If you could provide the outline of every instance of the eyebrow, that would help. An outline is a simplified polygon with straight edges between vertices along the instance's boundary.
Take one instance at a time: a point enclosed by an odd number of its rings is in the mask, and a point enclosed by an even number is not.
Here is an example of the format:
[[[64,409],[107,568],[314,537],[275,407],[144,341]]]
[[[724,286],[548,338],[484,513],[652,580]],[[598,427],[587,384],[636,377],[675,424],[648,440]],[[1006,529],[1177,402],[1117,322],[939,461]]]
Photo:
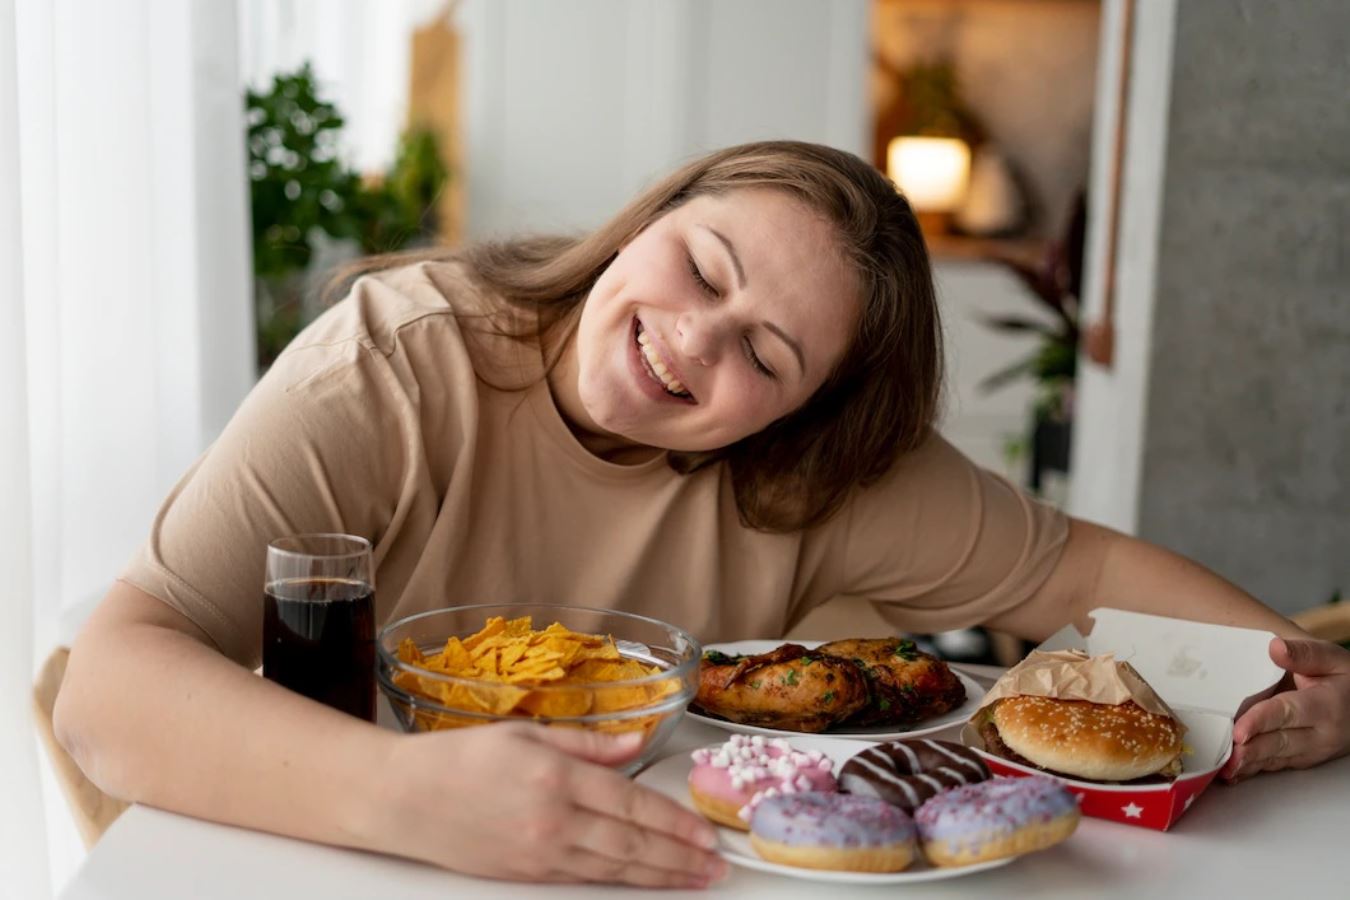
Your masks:
[[[729,255],[733,264],[738,280],[738,286],[742,289],[746,288],[747,281],[744,270],[733,245],[725,236],[715,229],[708,225],[704,224],[700,226],[712,234],[723,244]]]
[[[778,337],[792,350],[796,357],[802,376],[805,377],[806,372],[803,352],[799,344],[780,328],[776,325],[768,321],[764,321],[760,324]]]

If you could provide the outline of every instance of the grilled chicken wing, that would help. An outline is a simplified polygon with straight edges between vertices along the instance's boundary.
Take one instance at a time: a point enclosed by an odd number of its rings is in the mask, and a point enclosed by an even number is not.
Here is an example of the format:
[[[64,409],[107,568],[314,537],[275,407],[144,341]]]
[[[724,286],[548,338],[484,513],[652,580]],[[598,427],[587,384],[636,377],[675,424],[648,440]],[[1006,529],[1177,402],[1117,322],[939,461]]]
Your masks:
[[[904,725],[941,715],[961,705],[966,699],[965,687],[944,662],[919,650],[911,640],[901,638],[840,640],[822,645],[811,652],[853,661],[866,676],[871,699],[865,707],[848,720],[848,725]]]
[[[794,644],[785,644],[768,653],[749,656],[729,656],[712,651],[705,653],[700,667],[700,686],[694,703],[707,713],[738,723],[803,732],[820,732],[865,708],[869,696],[866,682],[859,667],[850,661],[831,658]]]

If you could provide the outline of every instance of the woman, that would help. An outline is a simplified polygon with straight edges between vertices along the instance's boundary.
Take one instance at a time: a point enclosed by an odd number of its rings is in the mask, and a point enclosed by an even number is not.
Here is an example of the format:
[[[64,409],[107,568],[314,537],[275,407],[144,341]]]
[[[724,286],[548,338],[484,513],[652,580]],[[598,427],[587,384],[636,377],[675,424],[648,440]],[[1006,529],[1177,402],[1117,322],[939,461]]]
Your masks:
[[[927,256],[911,210],[882,176],[852,156],[816,145],[779,142],[733,147],[686,165],[589,236],[504,242],[397,268],[378,261],[345,299],[293,343],[163,505],[144,550],[123,573],[76,643],[56,714],[60,738],[94,781],[115,795],[227,822],[412,857],[477,875],[546,880],[620,880],[643,885],[702,885],[721,874],[707,823],[603,767],[636,752],[625,740],[517,724],[411,736],[392,734],[334,712],[251,675],[261,655],[259,585],[265,541],[286,534],[338,530],[374,540],[380,621],[455,601],[543,601],[621,607],[678,623],[707,640],[779,635],[818,604],[843,593],[871,598],[900,628],[927,630],[984,622],[1036,640],[1099,604],[1262,628],[1286,637],[1271,647],[1297,688],[1256,706],[1239,721],[1231,778],[1343,754],[1350,743],[1350,652],[1316,641],[1218,577],[1162,549],[1059,515],[970,464],[932,432],[940,380],[940,335]]]

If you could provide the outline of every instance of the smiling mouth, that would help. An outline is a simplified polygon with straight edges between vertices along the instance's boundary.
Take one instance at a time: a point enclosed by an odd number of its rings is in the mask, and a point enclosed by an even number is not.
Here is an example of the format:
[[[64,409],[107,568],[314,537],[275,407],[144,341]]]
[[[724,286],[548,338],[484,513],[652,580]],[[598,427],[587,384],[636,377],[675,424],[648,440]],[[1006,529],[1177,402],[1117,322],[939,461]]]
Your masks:
[[[656,349],[650,342],[640,321],[635,320],[634,338],[644,368],[650,377],[664,388],[667,394],[690,403],[696,403],[691,393],[687,391],[677,377],[666,368]]]

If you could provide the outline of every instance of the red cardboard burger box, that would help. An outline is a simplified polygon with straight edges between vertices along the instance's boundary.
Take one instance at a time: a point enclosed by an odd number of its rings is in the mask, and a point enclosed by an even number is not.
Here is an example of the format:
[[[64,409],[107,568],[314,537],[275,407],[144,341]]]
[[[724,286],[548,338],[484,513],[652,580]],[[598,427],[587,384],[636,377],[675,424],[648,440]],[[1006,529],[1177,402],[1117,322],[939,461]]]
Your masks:
[[[1263,631],[1200,623],[1101,607],[1089,613],[1094,625],[1086,636],[1070,624],[1037,647],[1044,651],[1081,650],[1093,656],[1113,651],[1117,660],[1130,663],[1186,726],[1182,774],[1170,783],[1116,785],[1095,783],[1054,775],[1079,798],[1083,815],[1167,831],[1210,784],[1231,754],[1234,717],[1253,703],[1271,694],[1285,673],[1269,659],[1268,644],[1275,635]],[[976,725],[968,722],[961,734],[962,742],[980,752],[994,774],[1013,776],[1046,775],[1043,771],[986,753]]]

